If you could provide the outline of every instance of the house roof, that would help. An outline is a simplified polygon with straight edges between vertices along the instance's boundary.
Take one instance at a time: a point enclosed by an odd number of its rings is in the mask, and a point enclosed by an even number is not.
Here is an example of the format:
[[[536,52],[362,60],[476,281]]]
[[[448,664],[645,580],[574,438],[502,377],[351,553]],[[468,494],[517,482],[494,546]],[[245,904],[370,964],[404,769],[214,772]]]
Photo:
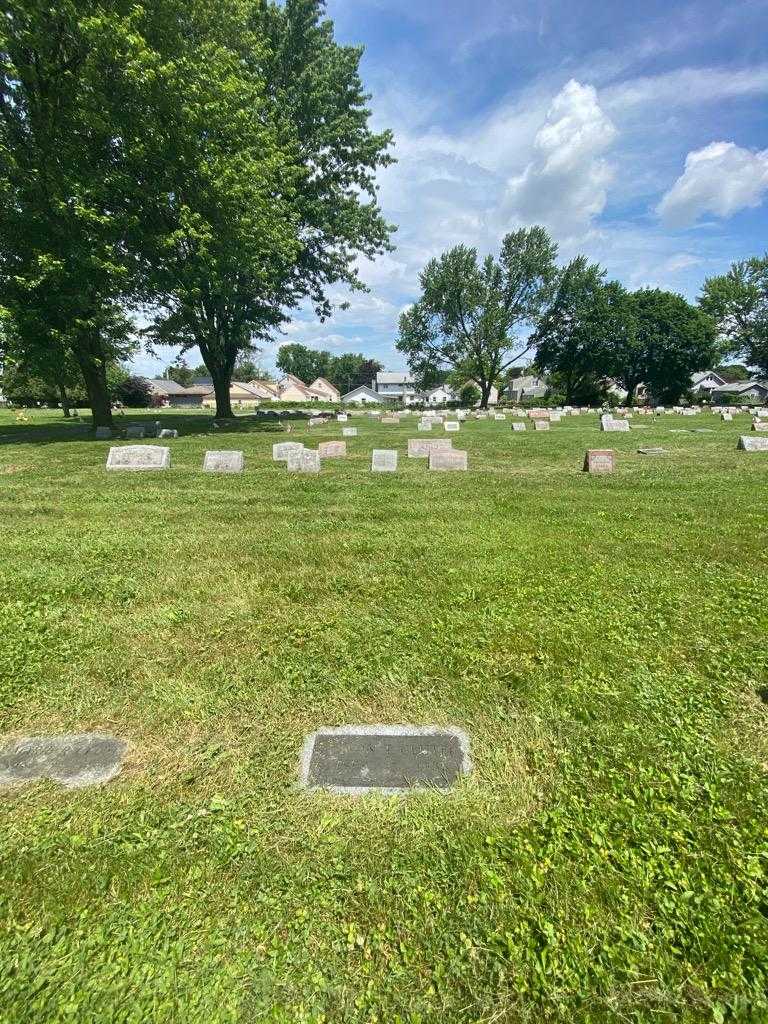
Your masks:
[[[336,394],[339,394],[339,390],[330,382],[325,378],[319,377],[309,386],[311,390],[312,389],[317,389],[318,384],[319,386],[328,388]]]
[[[189,387],[173,392],[174,395],[203,396],[211,393],[212,387],[203,385],[194,385]]]
[[[258,397],[270,400],[278,398],[279,394],[279,389],[278,385],[270,381],[254,379],[248,382],[248,387],[252,389],[254,394]]]
[[[174,380],[162,378],[163,379],[148,379],[149,384],[155,393],[168,395],[181,393],[186,390],[183,386]]]
[[[396,384],[413,385],[413,378],[410,374],[403,372],[395,372],[379,371],[376,375],[376,380],[377,384]]]
[[[345,400],[353,396],[363,393],[381,402],[381,395],[373,389],[365,385],[361,385],[342,396],[342,400]]]
[[[691,378],[692,387],[707,379],[714,379],[721,385],[726,383],[725,379],[714,371],[710,370],[705,371],[701,371],[693,374]]]
[[[760,380],[752,380],[721,384],[713,388],[711,392],[739,394],[757,387],[768,393],[768,383]]]

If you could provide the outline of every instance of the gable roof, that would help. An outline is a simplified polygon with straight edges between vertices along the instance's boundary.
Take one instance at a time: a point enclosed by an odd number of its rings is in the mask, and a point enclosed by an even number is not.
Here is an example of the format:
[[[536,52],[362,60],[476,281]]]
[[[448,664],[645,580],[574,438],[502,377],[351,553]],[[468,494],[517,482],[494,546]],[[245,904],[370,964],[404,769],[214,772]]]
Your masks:
[[[413,378],[409,373],[403,372],[395,372],[379,371],[376,375],[376,380],[377,384],[396,384],[411,385],[414,383]]]
[[[768,382],[756,380],[720,384],[711,390],[712,392],[722,393],[739,394],[757,387],[768,393]]]
[[[710,370],[705,371],[701,371],[693,374],[691,378],[692,387],[707,379],[713,379],[717,381],[720,386],[726,383],[725,379],[714,371]]]
[[[186,390],[184,386],[173,380],[164,378],[160,379],[149,379],[145,378],[148,382],[154,393],[167,395],[183,393]]]
[[[340,394],[339,390],[330,382],[325,377],[318,377],[309,387],[314,390],[316,390],[318,385],[327,388],[337,395]]]
[[[360,385],[342,396],[343,401],[361,393],[364,393],[370,397],[374,398],[378,402],[382,402],[382,397],[380,394],[370,387],[365,385]]]

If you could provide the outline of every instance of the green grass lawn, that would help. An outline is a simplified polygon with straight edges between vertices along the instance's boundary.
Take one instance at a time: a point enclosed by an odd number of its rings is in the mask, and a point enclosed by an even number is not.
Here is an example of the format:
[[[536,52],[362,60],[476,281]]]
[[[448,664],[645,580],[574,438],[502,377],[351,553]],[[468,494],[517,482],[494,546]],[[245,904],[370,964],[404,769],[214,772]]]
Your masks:
[[[416,419],[388,428],[357,417],[347,459],[325,462],[320,476],[295,476],[270,460],[275,435],[244,418],[232,432],[213,430],[209,416],[165,412],[162,424],[180,429],[166,474],[105,473],[107,443],[52,413],[33,412],[25,425],[0,412],[0,734],[12,735],[93,729],[123,736],[131,743],[123,775],[105,787],[71,792],[45,782],[0,795],[0,1020],[5,1024],[210,1024],[246,1022],[383,1024],[768,1020],[768,455],[735,451],[748,416],[640,419],[631,434],[600,434],[595,416],[568,419],[545,433],[512,433],[509,422],[468,422],[452,442],[469,452],[470,472],[436,474],[404,453]],[[469,732],[475,769],[450,795],[348,798],[296,790],[303,735],[321,726],[346,723],[453,723]],[[246,451],[243,476],[202,475],[203,451],[231,446]],[[597,478],[580,471],[587,447],[616,449],[616,474]],[[373,447],[399,448],[398,475],[369,473]],[[340,423],[320,428],[295,427],[290,440],[340,439]],[[666,447],[666,457],[636,455],[645,444]]]

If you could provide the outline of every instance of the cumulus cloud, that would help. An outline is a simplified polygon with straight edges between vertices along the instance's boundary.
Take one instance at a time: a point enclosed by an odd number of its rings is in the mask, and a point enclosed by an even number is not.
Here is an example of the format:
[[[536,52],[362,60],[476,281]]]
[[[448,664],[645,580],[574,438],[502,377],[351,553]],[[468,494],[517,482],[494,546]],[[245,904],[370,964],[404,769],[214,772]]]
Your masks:
[[[542,125],[534,138],[533,156],[523,173],[510,179],[506,191],[506,206],[513,220],[523,223],[544,223],[557,234],[569,234],[583,230],[603,211],[607,200],[607,190],[612,178],[612,168],[604,156],[617,136],[616,128],[600,106],[596,90],[571,79],[553,100]]]
[[[691,226],[703,215],[709,213],[725,219],[743,208],[753,208],[760,205],[768,188],[768,150],[754,152],[738,146],[732,142],[714,142],[701,149],[689,152],[686,158],[684,171],[657,206],[657,212],[664,224],[672,229]]]

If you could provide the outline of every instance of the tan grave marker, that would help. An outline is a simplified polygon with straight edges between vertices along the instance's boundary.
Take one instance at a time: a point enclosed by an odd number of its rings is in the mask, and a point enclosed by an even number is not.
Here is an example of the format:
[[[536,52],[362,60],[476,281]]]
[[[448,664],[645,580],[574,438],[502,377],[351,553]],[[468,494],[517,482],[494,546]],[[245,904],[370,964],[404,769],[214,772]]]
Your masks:
[[[458,432],[460,429],[460,425],[458,421],[445,421],[443,425],[446,432]]]
[[[587,450],[584,461],[583,471],[591,474],[602,475],[613,473],[615,466],[615,452],[612,450]]]
[[[429,454],[434,450],[443,451],[452,449],[452,439],[447,439],[443,438],[433,440],[416,438],[408,440],[408,458],[428,458]]]
[[[462,450],[432,450],[429,454],[429,459],[428,468],[432,471],[442,471],[467,470],[468,466],[467,452]]]
[[[539,419],[541,418],[536,418],[533,422],[535,432],[536,431],[546,431],[550,430],[550,424],[549,420]]]
[[[332,458],[345,457],[347,453],[346,450],[346,442],[342,441],[329,441],[318,444],[318,453],[320,458]]]

